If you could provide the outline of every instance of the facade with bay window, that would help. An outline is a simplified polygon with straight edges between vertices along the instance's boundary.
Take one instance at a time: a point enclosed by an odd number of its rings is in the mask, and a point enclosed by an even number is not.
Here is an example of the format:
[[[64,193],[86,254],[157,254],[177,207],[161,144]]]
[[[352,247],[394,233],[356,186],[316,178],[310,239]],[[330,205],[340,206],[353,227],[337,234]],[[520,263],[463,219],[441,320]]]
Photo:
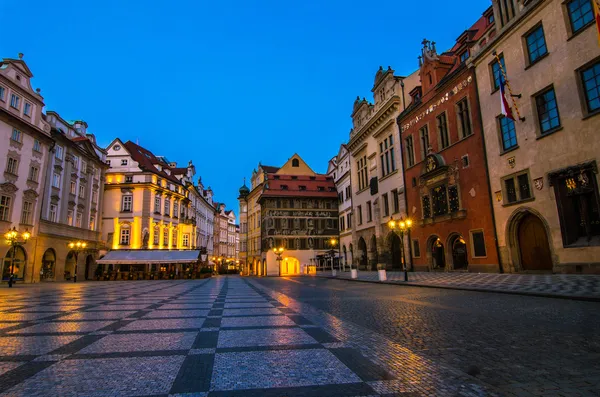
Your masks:
[[[429,271],[454,271],[499,272],[498,257],[495,244],[494,227],[482,129],[479,114],[479,105],[474,72],[466,66],[467,58],[460,54],[470,53],[472,43],[484,37],[492,27],[485,13],[471,28],[460,35],[454,47],[449,51],[438,54],[434,43],[424,40],[419,67],[421,85],[411,91],[412,102],[398,118],[404,152],[404,163],[406,180],[407,203],[415,225],[410,234],[414,270]],[[491,14],[491,7],[486,13]]]
[[[481,107],[501,263],[505,272],[538,271],[600,273],[600,198],[598,180],[598,163],[600,159],[600,143],[598,136],[600,105],[600,49],[597,41],[591,0],[540,0],[523,3],[513,0],[493,3],[495,38],[475,44],[471,62],[476,71]],[[519,114],[513,105],[514,122],[500,115],[498,61],[493,51],[498,55],[512,90]],[[513,99],[507,95],[510,105]]]

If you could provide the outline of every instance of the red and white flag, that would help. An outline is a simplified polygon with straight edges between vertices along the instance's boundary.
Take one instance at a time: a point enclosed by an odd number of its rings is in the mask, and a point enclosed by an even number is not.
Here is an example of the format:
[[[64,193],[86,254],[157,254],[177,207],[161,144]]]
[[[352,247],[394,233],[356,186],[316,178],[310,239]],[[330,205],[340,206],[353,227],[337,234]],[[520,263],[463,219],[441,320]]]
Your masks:
[[[512,110],[506,98],[505,87],[505,83],[502,75],[500,75],[500,88],[501,108],[501,112],[505,117],[510,119],[514,121],[515,120],[513,115]]]

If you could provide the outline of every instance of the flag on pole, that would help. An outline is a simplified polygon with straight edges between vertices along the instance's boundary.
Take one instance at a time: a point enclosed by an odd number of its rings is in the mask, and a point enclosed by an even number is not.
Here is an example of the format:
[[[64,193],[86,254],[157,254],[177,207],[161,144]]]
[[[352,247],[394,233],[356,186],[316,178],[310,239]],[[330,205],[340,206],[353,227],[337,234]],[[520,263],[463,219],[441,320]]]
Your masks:
[[[594,9],[594,16],[596,24],[596,29],[599,47],[600,45],[600,0],[592,0],[593,5]]]
[[[506,98],[505,89],[505,82],[502,75],[499,75],[500,83],[500,88],[501,108],[501,112],[505,117],[510,119],[514,121],[515,120],[513,115],[512,110]]]

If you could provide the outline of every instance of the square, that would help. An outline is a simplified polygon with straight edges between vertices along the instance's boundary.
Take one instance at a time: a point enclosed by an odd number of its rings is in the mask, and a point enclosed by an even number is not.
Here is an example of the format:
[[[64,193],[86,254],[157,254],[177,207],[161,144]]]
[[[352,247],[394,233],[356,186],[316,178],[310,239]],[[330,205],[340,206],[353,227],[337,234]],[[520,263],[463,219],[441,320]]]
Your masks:
[[[7,372],[12,370],[18,367],[23,364],[25,363],[23,362],[0,362],[0,376]]]
[[[83,322],[46,322],[37,324],[21,329],[7,332],[10,334],[17,334],[52,333],[77,332],[89,332],[98,330],[112,324],[112,321],[85,321]]]
[[[67,314],[56,319],[59,320],[110,320],[116,320],[127,317],[132,314],[136,313],[136,311],[107,311],[103,312],[99,311],[92,312],[88,311],[86,312],[78,312]]]
[[[360,378],[356,375],[327,350],[323,349],[310,349],[306,350],[292,350],[228,353],[215,353],[213,376],[211,382],[211,390],[230,390],[304,386],[338,384],[363,382]],[[236,372],[230,369],[236,367]],[[260,371],[255,370],[260,367]]]
[[[108,305],[103,305],[86,310],[89,311],[114,311],[112,310],[123,311],[127,310],[134,311],[141,310],[147,308],[151,304],[106,304]]]
[[[63,360],[43,370],[12,388],[10,392],[15,395],[32,396],[40,394],[40,386],[43,385],[45,394],[54,396],[83,395],[90,397],[113,396],[128,396],[162,394],[168,394],[177,375],[179,369],[186,356],[155,356],[150,357],[96,359],[91,360],[83,359]],[[131,374],[124,377],[124,373]]]
[[[20,309],[17,313],[38,312],[57,312],[55,313],[71,311],[79,309],[83,307],[82,305],[72,306],[74,305],[38,305],[40,306],[29,307],[24,309]]]
[[[213,306],[212,305],[211,303],[204,303],[206,304],[198,303],[172,303],[168,304],[164,304],[159,307],[158,310],[172,310],[193,309],[209,309]]]
[[[254,315],[252,316],[261,315],[279,315],[283,314],[277,309],[272,307],[270,308],[260,308],[252,309],[254,308],[236,309],[227,309],[227,308],[223,310],[223,317],[230,316],[243,316]]]
[[[261,346],[293,345],[306,344],[318,344],[315,340],[307,334],[302,329],[296,328],[288,328],[276,329],[229,330],[219,332],[219,337],[217,347],[222,348]]]
[[[145,330],[155,330],[178,329],[184,329],[201,328],[205,318],[184,318],[182,319],[170,319],[138,320],[131,323],[120,329],[120,331]]]
[[[0,318],[4,321],[15,321],[19,322],[36,320],[38,319],[47,318],[56,315],[56,313],[0,313]]]
[[[120,352],[155,351],[178,350],[190,350],[198,332],[182,332],[179,333],[141,334],[115,334],[109,335],[86,347],[76,354],[94,354]]]
[[[252,308],[271,308],[274,306],[267,302],[259,303],[239,303],[235,302],[237,303],[225,303],[225,308],[228,309]]]
[[[209,314],[209,310],[155,310],[144,315],[142,318],[147,319],[173,318],[201,317],[205,317]]]
[[[63,336],[47,336],[43,338],[32,336],[12,336],[0,338],[0,350],[3,356],[26,355],[43,355],[70,343],[80,338],[82,336],[74,335],[67,335]]]
[[[225,317],[222,319],[221,326],[222,328],[233,327],[243,327],[266,326],[264,327],[273,326],[295,326],[295,323],[286,316],[253,316],[251,317]]]

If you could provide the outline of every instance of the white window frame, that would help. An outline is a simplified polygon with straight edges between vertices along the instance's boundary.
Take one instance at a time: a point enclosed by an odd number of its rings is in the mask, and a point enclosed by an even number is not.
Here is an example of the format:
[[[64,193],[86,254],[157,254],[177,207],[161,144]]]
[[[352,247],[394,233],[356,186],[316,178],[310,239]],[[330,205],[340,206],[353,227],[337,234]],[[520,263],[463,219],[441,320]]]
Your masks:
[[[119,245],[130,245],[130,241],[131,233],[129,226],[122,226],[120,232]]]
[[[49,220],[52,222],[56,222],[57,218],[57,209],[58,209],[56,204],[50,204],[49,209]]]
[[[67,213],[67,223],[69,226],[73,226],[74,218],[74,211],[69,209]]]
[[[19,161],[19,160],[13,157],[8,157],[7,159],[6,172],[14,175],[18,175]]]
[[[15,142],[22,143],[22,132],[19,130],[15,128],[14,127],[11,136],[11,140],[13,140]]]
[[[86,186],[84,184],[80,184],[79,187],[79,198],[85,198],[85,190]]]
[[[122,196],[121,205],[121,212],[132,212],[133,204],[133,196],[130,194],[126,194]]]
[[[32,104],[26,101],[25,100],[24,107],[24,112],[23,110],[24,115],[29,117],[31,116]]]
[[[13,197],[6,195],[0,195],[0,221],[10,221],[10,217],[11,213],[10,213],[12,201]]]
[[[21,98],[17,95],[13,93],[11,95],[10,105],[12,108],[19,109],[20,105],[20,100]]]
[[[33,165],[30,166],[30,167],[28,179],[29,181],[36,182],[38,181],[39,173],[39,168]]]
[[[33,150],[37,152],[42,152],[41,145],[40,141],[38,139],[34,139],[34,141]]]
[[[70,180],[70,188],[69,193],[75,195],[77,192],[77,182],[72,180],[71,182]]]
[[[61,160],[63,159],[63,147],[57,145],[55,148],[55,158]]]
[[[81,212],[77,212],[76,215],[75,226],[79,228],[83,227],[82,226],[83,214]]]

